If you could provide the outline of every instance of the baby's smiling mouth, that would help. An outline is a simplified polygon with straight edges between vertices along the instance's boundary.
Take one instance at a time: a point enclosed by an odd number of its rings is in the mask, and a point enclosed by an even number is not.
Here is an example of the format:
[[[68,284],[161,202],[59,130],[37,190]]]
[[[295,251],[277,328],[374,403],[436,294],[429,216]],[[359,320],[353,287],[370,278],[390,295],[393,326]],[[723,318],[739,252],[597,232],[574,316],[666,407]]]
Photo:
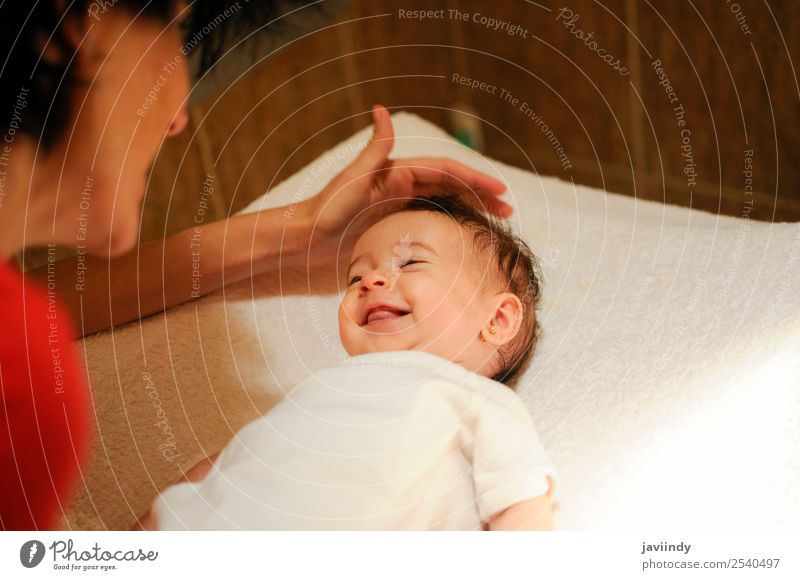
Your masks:
[[[384,305],[380,305],[369,309],[361,326],[375,326],[390,321],[398,319],[411,313],[410,312],[402,309]]]

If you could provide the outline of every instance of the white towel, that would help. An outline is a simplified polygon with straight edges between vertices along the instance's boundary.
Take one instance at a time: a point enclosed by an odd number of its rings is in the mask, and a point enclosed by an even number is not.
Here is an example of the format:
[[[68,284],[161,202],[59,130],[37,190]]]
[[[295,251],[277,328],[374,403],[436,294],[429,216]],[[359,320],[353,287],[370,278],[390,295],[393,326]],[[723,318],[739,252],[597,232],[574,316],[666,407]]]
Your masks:
[[[392,156],[450,156],[504,179],[510,187],[506,198],[516,209],[511,221],[541,259],[544,271],[543,336],[534,360],[519,386],[545,447],[560,473],[560,495],[554,522],[559,529],[712,529],[793,528],[800,520],[800,224],[758,223],[630,198],[542,176],[486,159],[462,147],[438,128],[414,115],[399,113],[393,116],[397,138]],[[217,452],[241,426],[274,404],[309,372],[344,358],[335,321],[339,295],[281,294],[280,287],[305,288],[303,281],[274,278],[243,283],[145,320],[83,341],[101,430],[84,492],[71,510],[69,524],[77,528],[126,527],[145,510],[158,492],[207,453]],[[281,206],[315,194],[357,154],[372,132],[366,128],[253,203],[247,210]]]

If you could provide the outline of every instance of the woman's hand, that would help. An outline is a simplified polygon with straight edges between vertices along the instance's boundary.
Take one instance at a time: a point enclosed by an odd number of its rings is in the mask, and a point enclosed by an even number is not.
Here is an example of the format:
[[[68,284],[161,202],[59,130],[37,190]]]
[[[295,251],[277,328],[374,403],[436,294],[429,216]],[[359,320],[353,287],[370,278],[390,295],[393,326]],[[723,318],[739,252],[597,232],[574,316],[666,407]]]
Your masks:
[[[312,229],[308,258],[310,265],[327,263],[338,254],[347,250],[360,234],[381,217],[400,205],[409,198],[433,192],[444,193],[452,192],[461,195],[463,199],[486,212],[505,218],[512,213],[512,207],[497,198],[506,188],[504,183],[449,158],[422,158],[388,159],[394,143],[394,134],[390,115],[384,107],[376,105],[373,110],[375,128],[372,140],[354,161],[331,181],[322,192],[300,204]]]

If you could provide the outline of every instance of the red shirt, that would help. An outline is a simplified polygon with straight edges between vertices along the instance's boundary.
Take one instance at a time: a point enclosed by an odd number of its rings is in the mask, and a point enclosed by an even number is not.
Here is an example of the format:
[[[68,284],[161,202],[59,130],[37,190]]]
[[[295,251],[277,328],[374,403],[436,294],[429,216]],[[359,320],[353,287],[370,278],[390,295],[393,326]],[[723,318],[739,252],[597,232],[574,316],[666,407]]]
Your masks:
[[[68,314],[56,303],[54,293],[22,275],[0,259],[0,482],[0,530],[35,530],[54,529],[60,516],[65,513],[70,493],[79,479],[80,469],[85,463],[88,449],[89,423],[89,397],[83,373],[77,362],[77,353],[72,340],[74,336]]]

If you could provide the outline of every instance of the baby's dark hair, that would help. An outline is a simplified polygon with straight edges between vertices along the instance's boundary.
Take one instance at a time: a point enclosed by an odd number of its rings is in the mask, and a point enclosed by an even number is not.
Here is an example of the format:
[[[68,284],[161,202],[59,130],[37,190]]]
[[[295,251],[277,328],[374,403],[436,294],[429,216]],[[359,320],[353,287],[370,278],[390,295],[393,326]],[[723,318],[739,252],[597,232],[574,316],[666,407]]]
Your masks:
[[[537,259],[527,244],[506,225],[499,220],[481,213],[455,195],[447,194],[414,198],[392,213],[426,211],[441,214],[448,217],[472,233],[478,251],[487,253],[495,259],[488,261],[493,270],[490,284],[503,287],[503,291],[512,293],[519,297],[523,306],[523,320],[517,335],[498,350],[501,361],[501,369],[490,378],[515,388],[523,372],[528,368],[541,332],[541,328],[535,312],[540,306],[542,275]]]

